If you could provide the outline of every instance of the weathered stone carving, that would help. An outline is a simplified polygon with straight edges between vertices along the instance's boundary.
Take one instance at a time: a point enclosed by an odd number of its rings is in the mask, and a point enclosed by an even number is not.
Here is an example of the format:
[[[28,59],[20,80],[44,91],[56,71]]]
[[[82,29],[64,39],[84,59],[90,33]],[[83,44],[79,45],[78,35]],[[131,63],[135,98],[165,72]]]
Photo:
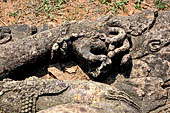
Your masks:
[[[122,66],[127,63],[130,59],[130,55],[123,55],[129,50],[130,46],[130,45],[127,35],[126,37],[126,33],[122,28],[116,27],[109,27],[107,32],[103,33],[99,33],[93,37],[88,39],[88,38],[79,39],[74,42],[73,43],[73,48],[75,51],[76,55],[79,60],[78,61],[81,67],[85,69],[83,70],[87,70],[88,74],[93,76],[97,78],[100,74],[100,76],[108,74],[109,71],[114,68],[112,65],[113,64],[117,62],[116,60],[120,60],[120,64]],[[122,58],[116,58],[117,56],[122,57],[124,58],[120,59]],[[107,33],[108,35],[108,36],[106,35]],[[120,66],[119,65],[115,65],[118,66]]]
[[[68,103],[83,105],[88,105],[93,108],[97,109],[101,109],[103,111],[107,113],[111,113],[113,112],[118,113],[126,111],[130,113],[146,113],[157,108],[157,107],[165,105],[167,97],[167,91],[161,87],[163,80],[159,78],[153,77],[142,78],[138,78],[130,80],[122,80],[115,83],[115,87],[100,83],[87,81],[68,81],[52,80],[48,79],[46,80],[40,79],[36,77],[32,77],[22,81],[14,81],[7,79],[0,81],[0,110],[6,113],[10,112],[17,113],[19,112],[24,113],[29,113],[27,112],[33,113],[57,105],[70,104]]]
[[[63,58],[67,57],[72,50],[71,48],[75,49],[76,56],[84,61],[86,63],[81,68],[89,67],[85,69],[88,74],[92,75],[92,77],[96,77],[101,76],[108,73],[110,69],[115,67],[118,69],[113,69],[115,72],[120,71],[122,67],[127,67],[123,65],[127,65],[131,57],[130,58],[129,50],[132,45],[130,43],[131,35],[138,35],[142,33],[151,27],[155,20],[155,12],[151,11],[147,11],[137,15],[131,17],[125,18],[125,20],[121,22],[117,20],[121,17],[113,18],[110,16],[103,17],[103,19],[100,19],[95,22],[91,22],[86,20],[79,22],[67,23],[59,27],[48,30],[41,32],[37,33],[36,27],[20,25],[18,28],[12,27],[18,31],[22,28],[26,28],[22,37],[15,41],[11,42],[1,45],[0,66],[0,72],[1,78],[6,75],[17,70],[21,70],[25,67],[28,67],[30,64],[38,62],[42,58],[48,60],[54,57],[55,54]],[[120,24],[124,21],[127,25]],[[77,60],[81,65],[82,60]],[[12,37],[15,37],[15,33],[13,33]],[[93,41],[91,42],[88,45],[88,41]],[[95,46],[99,44],[99,48]],[[99,43],[103,43],[102,45]],[[80,44],[75,43],[80,43]]]
[[[142,77],[140,78],[126,79],[118,80],[118,81],[114,83],[114,86],[122,91],[123,91],[129,94],[140,107],[141,107],[142,113],[147,113],[156,109],[157,109],[158,106],[164,106],[166,103],[168,95],[167,96],[167,91],[161,87],[164,83],[162,79],[155,77]]]
[[[68,88],[68,86],[67,84],[60,81],[57,82],[52,80],[46,81],[47,80],[38,81],[38,79],[33,77],[34,78],[31,78],[22,82],[16,81],[11,81],[9,80],[1,81],[0,85],[1,89],[0,95],[1,93],[1,98],[0,107],[2,111],[7,112],[14,112],[18,113],[19,112],[23,113],[32,112],[30,113],[35,112],[35,108],[36,102],[37,97],[44,94],[52,94],[57,95],[60,93],[61,93]],[[12,102],[11,100],[12,98]]]
[[[12,36],[11,38],[10,32],[11,33],[10,29],[6,28],[0,28],[0,44],[2,44],[6,43],[11,40]]]
[[[34,26],[23,24],[25,25],[12,25],[10,26],[0,27],[0,45],[1,49],[0,56],[0,78],[3,78],[3,76],[8,75],[9,72],[16,69],[13,68],[18,68],[21,66],[26,64],[27,65],[28,61],[30,64],[30,60],[34,60],[31,58],[35,58],[33,52],[36,47],[36,45],[32,44],[29,38],[26,38],[30,36],[30,37],[39,32],[50,29],[52,27],[45,24],[44,26],[37,28]],[[27,63],[24,63],[26,59]],[[28,48],[32,50],[27,50]],[[39,44],[37,43],[36,43],[37,45]],[[26,47],[26,48],[24,47],[25,45]],[[35,41],[34,38],[33,40]],[[30,55],[31,57],[28,56]],[[31,56],[32,55],[34,56]]]
[[[170,19],[169,21],[170,16],[170,12],[163,12],[159,14],[159,15],[156,19],[155,23],[152,29],[148,30],[147,32],[140,36],[133,37],[132,40],[133,46],[130,52],[131,55],[133,60],[134,70],[132,67],[132,70],[131,77],[144,76],[153,76],[162,78],[164,81],[168,81],[170,78],[170,54],[169,49],[170,51]],[[135,70],[137,70],[139,69],[144,72],[141,73],[134,73]],[[144,67],[143,69],[140,67]]]
[[[112,63],[111,59],[115,56],[119,54],[127,51],[130,47],[130,45],[124,29],[118,27],[100,26],[99,27],[98,23],[94,23],[84,20],[86,21],[65,24],[57,28],[55,28],[41,32],[37,33],[33,35],[30,32],[30,30],[26,31],[30,36],[23,35],[22,34],[23,38],[18,38],[17,41],[10,42],[1,45],[1,58],[0,62],[1,64],[0,72],[1,74],[1,78],[6,75],[7,75],[12,72],[17,70],[21,70],[28,65],[32,64],[33,63],[37,63],[42,57],[46,60],[50,60],[50,58],[55,59],[52,57],[58,56],[64,58],[68,56],[71,53],[72,49],[70,48],[75,48],[76,54],[78,57],[83,57],[86,61],[86,62],[90,62],[94,66],[97,59],[97,61],[101,61],[95,69],[91,66],[87,69],[87,73],[91,74],[93,77],[97,77],[102,74],[106,74],[106,72],[110,69],[104,69],[106,68],[112,64]],[[78,49],[77,51],[78,46],[75,44],[72,45],[73,41],[76,43],[80,40],[94,40],[92,44],[89,48],[90,49],[85,49],[85,51],[90,51],[86,53],[95,52],[104,47],[95,47],[99,40],[105,47],[106,51],[105,54],[97,55],[100,57],[94,58],[97,56],[92,54],[87,55],[81,51],[83,47],[80,47],[79,51]],[[19,26],[20,27],[16,29],[18,30],[21,27]],[[95,38],[100,38],[96,40]],[[15,35],[11,36],[15,37]],[[130,57],[126,57],[124,58],[128,58]],[[87,63],[86,67],[87,65],[90,63]],[[77,53],[79,54],[78,56]]]
[[[108,77],[110,73],[114,75],[114,83],[112,82],[111,86],[104,84],[94,82],[80,81],[70,81],[48,80],[44,80],[34,77],[21,81],[14,81],[6,79],[0,82],[0,110],[7,112],[36,112],[45,109],[49,110],[63,111],[63,109],[72,106],[71,110],[76,109],[79,113],[82,107],[88,111],[112,113],[113,112],[118,113],[122,112],[137,113],[148,113],[169,112],[170,110],[170,63],[170,12],[159,12],[147,10],[147,11],[127,17],[119,17],[105,16],[93,22],[86,20],[75,22],[65,23],[59,27],[46,30],[42,30],[36,27],[37,31],[28,25],[25,31],[20,37],[14,34],[14,31],[19,32],[18,27],[14,29],[10,28],[0,28],[0,77],[1,79],[8,75],[13,76],[13,72],[18,73],[14,75],[19,77],[19,72],[23,77],[22,69],[26,69],[34,64],[42,63],[42,61],[49,62],[62,59],[69,59],[71,56],[77,62],[88,75],[95,79]],[[49,109],[46,108],[57,106]],[[62,108],[61,105],[65,105]]]
[[[55,113],[53,112],[58,113],[68,113],[66,112],[73,113],[103,113],[104,111],[104,109],[94,108],[96,107],[91,107],[87,105],[73,104],[67,104],[65,105],[61,105],[52,107],[48,109],[43,110],[37,113]]]

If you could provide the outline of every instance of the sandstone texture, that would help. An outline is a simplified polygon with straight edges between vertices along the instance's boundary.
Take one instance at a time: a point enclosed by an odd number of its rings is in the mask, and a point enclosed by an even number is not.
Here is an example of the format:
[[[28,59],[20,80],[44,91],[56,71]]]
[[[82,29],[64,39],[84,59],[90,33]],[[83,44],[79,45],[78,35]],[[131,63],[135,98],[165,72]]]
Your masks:
[[[94,21],[84,20],[77,22],[68,22],[57,27],[50,25],[46,25],[39,27],[23,24],[25,25],[16,25],[3,27],[0,27],[0,108],[0,112],[5,113],[61,113],[163,113],[161,112],[170,113],[170,11],[159,12],[150,10],[147,10],[131,16],[117,16],[107,15]],[[43,79],[39,77],[29,76],[28,72],[32,72],[35,68],[41,70],[43,65],[49,76],[50,76],[56,79]],[[57,63],[65,64],[70,61],[75,63],[71,69],[69,64],[64,69]],[[80,68],[84,72],[80,73]],[[75,77],[79,75],[80,77]]]

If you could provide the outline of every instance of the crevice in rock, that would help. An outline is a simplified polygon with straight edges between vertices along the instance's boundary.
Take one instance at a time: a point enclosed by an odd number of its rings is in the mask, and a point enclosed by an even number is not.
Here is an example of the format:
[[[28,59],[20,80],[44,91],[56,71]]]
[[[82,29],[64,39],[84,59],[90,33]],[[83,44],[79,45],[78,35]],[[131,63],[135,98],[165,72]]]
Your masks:
[[[152,29],[156,22],[157,18],[159,15],[158,16],[158,11],[154,11],[154,19],[152,23],[150,25],[147,30],[148,30]],[[145,31],[144,30],[144,32],[145,32]]]
[[[162,86],[163,89],[165,89],[169,87],[170,87],[170,79],[166,80]]]
[[[131,34],[131,35],[136,37],[137,36],[141,36],[142,35],[154,27],[155,24],[158,16],[158,11],[154,11],[154,18],[151,24],[146,28],[142,30],[142,32],[137,35]]]
[[[162,47],[166,47],[170,45],[170,39],[169,42],[168,42]]]
[[[149,55],[149,53],[145,53],[147,54],[144,54],[140,56],[132,58],[132,60],[140,59],[148,55]]]

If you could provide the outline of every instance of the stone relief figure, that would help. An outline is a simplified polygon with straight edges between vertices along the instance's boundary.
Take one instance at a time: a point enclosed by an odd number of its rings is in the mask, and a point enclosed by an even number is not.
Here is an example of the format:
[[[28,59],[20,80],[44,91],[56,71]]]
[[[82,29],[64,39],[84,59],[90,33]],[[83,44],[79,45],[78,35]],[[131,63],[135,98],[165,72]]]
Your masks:
[[[147,10],[140,13],[125,17],[121,16],[114,17],[109,14],[94,21],[83,20],[79,22],[73,22],[65,23],[58,27],[56,27],[45,25],[43,27],[39,27],[27,25],[18,25],[3,27],[0,28],[0,95],[0,111],[7,113],[19,113],[34,113],[39,111],[39,113],[50,112],[75,112],[114,113],[120,113],[124,112],[133,113],[147,113],[170,112],[170,39],[170,11],[160,12]],[[6,78],[21,78],[25,76],[24,70],[32,71],[31,69],[39,65],[48,64],[52,62],[56,62],[67,59],[68,60],[74,60],[93,81],[57,80],[43,79],[35,77],[30,77],[20,81],[9,79]]]

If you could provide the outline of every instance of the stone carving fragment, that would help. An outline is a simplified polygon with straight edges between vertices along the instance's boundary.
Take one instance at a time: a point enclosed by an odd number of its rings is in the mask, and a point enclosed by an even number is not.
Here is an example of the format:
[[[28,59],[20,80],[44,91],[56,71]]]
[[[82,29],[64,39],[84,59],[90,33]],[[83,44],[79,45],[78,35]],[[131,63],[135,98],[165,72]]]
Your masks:
[[[104,111],[104,109],[102,109],[91,107],[87,105],[73,104],[65,104],[67,105],[62,105],[56,106],[43,110],[42,110],[37,113],[55,113],[53,112],[58,113],[83,113],[81,112],[86,113],[103,113]],[[105,113],[107,113],[106,111]]]
[[[141,107],[142,113],[147,113],[154,110],[160,106],[164,106],[166,103],[168,95],[167,94],[167,90],[163,89],[162,87],[164,83],[162,79],[154,77],[143,77],[141,78],[126,79],[118,80],[115,84],[114,82],[114,86],[122,91],[123,91],[129,94],[134,100],[134,102],[135,102]]]
[[[137,113],[148,113],[169,112],[170,108],[170,60],[170,11],[160,12],[148,10],[128,17],[121,17],[105,16],[93,22],[87,20],[83,20],[79,22],[73,22],[65,23],[58,27],[47,29],[49,28],[45,26],[41,28],[28,25],[9,26],[0,28],[0,79],[12,76],[25,76],[24,71],[36,65],[58,61],[67,59],[76,61],[79,66],[92,78],[96,80],[98,79],[103,80],[110,74],[114,75],[115,82],[111,85],[104,84],[90,81],[71,81],[49,80],[45,80],[35,77],[31,77],[21,81],[16,81],[9,79],[0,80],[0,112],[27,113],[27,112],[34,113],[38,111],[43,112],[51,111],[66,112],[62,109],[73,111],[81,112],[82,110],[86,112],[118,113],[122,112]]]
[[[114,111],[118,113],[119,112],[127,111],[132,113],[136,113],[140,112],[140,106],[139,106],[135,103],[133,101],[126,93],[122,92],[115,88],[108,85],[94,82],[82,81],[62,81],[49,79],[45,80],[39,79],[36,77],[32,77],[22,81],[14,81],[7,79],[0,81],[0,111],[2,112],[9,113],[13,112],[14,113],[34,113],[41,110],[57,105],[60,105],[70,103],[81,104],[88,105],[97,109],[105,109],[107,113]]]
[[[168,81],[170,78],[170,54],[169,49],[170,51],[170,19],[169,21],[170,16],[170,12],[163,12],[157,15],[160,15],[158,16],[152,29],[140,36],[132,37],[132,41],[133,45],[131,50],[130,53],[132,57],[133,61],[134,68],[138,68],[138,69],[142,67],[143,64],[144,68],[141,69],[139,69],[145,73],[146,74],[141,73],[140,76],[153,76],[162,78],[164,81]],[[133,72],[137,69],[133,69],[132,67],[132,70],[131,77],[135,77],[140,74],[134,73]],[[137,62],[140,62],[138,65]]]
[[[36,77],[31,77],[27,79],[22,81],[15,81],[7,79],[0,81],[0,112],[11,113],[11,112],[16,113],[20,112],[22,113],[26,113],[28,112],[33,113],[52,107],[51,110],[61,110],[68,106],[74,106],[70,108],[70,110],[74,109],[79,110],[83,105],[87,109],[96,111],[100,110],[107,113],[111,113],[113,112],[118,113],[122,112],[135,113],[147,113],[154,110],[159,107],[165,105],[168,96],[166,90],[161,87],[164,83],[162,79],[154,77],[141,78],[131,79],[130,80],[126,79],[117,81],[113,86],[108,85],[100,83],[89,81],[65,81],[49,79],[40,79]],[[80,104],[75,109],[75,104]],[[56,106],[55,108],[52,106]]]

